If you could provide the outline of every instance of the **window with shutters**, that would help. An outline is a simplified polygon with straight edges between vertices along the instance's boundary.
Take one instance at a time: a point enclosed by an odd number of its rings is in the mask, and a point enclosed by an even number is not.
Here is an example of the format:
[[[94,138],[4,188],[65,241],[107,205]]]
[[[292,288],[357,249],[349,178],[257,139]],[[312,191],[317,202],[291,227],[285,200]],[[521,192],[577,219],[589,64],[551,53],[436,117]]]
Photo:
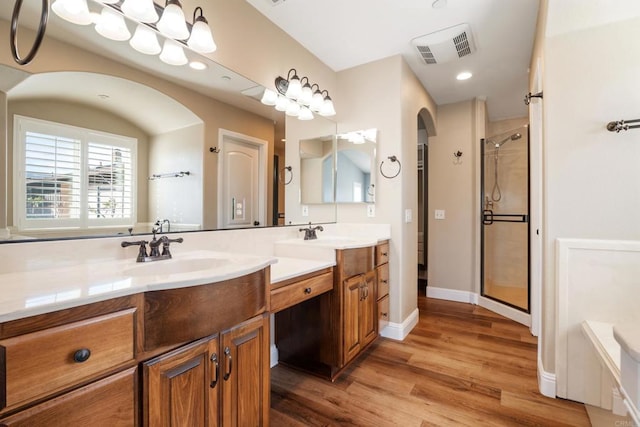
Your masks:
[[[130,225],[135,224],[135,191],[136,139],[77,127],[20,116],[16,116],[14,126],[14,207],[15,223],[19,229],[82,228]]]

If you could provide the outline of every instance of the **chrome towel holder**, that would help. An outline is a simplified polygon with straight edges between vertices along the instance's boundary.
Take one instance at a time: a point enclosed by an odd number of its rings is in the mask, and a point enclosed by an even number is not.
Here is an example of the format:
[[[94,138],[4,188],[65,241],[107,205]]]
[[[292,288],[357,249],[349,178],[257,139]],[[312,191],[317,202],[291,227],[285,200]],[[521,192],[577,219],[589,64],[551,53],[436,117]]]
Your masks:
[[[623,130],[627,130],[636,128],[640,128],[640,125],[636,124],[637,125],[629,125],[629,123],[640,123],[640,119],[636,119],[632,120],[626,120],[612,121],[607,124],[606,127],[608,131],[618,133]]]
[[[23,0],[16,0],[11,20],[10,35],[10,45],[13,58],[19,65],[27,65],[33,60],[40,46],[45,34],[48,19],[49,9],[49,0],[42,0],[42,7],[40,15],[40,19],[35,39],[31,49],[27,55],[22,59],[18,51],[17,31],[18,33],[18,22]]]
[[[286,166],[282,168],[280,178],[281,182],[285,185],[287,185],[291,183],[293,178],[292,167],[293,166]],[[287,177],[286,176],[286,172],[289,172],[289,178],[287,179],[282,179],[283,176]]]
[[[397,177],[401,171],[402,166],[401,163],[397,157],[397,156],[393,155],[386,158],[391,161],[391,164],[397,163],[398,165],[396,173],[387,175],[383,171],[384,159],[380,164],[380,165],[379,169],[382,176],[386,178],[391,179]]]

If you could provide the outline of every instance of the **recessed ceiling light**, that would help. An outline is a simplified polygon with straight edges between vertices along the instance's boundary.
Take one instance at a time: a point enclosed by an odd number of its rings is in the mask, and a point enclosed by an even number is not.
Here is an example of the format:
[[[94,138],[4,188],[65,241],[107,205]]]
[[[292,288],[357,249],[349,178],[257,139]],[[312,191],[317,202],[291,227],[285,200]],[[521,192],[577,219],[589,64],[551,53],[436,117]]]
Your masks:
[[[189,65],[192,69],[199,70],[205,70],[207,67],[207,65],[202,62],[198,61],[191,61],[189,64]]]
[[[467,71],[466,71],[458,74],[456,77],[457,80],[466,80],[472,77],[472,73]]]

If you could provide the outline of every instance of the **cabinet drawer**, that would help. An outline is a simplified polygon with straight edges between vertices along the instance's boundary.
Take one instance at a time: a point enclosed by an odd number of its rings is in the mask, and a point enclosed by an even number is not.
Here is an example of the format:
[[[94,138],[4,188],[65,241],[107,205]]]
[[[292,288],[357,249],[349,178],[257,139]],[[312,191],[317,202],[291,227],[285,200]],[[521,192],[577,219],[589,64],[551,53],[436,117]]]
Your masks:
[[[134,326],[136,308],[125,310],[7,339],[0,341],[0,379],[4,379],[0,385],[0,401],[3,407],[16,407],[92,378],[117,366],[134,360]]]
[[[317,276],[313,277],[285,286],[275,289],[271,291],[271,312],[276,312],[292,306],[306,300],[333,289],[333,272],[328,272]]]
[[[375,255],[375,262],[376,266],[387,263],[389,259],[389,244],[388,242],[386,243],[380,244],[376,246]]]
[[[379,321],[378,327],[380,332],[389,322],[389,297],[388,295],[378,301],[378,323]]]
[[[377,298],[380,299],[385,296],[389,294],[389,269],[388,264],[384,264],[377,267],[377,287],[378,285],[377,294]]]
[[[21,427],[44,426],[50,427],[91,426],[129,427],[138,425],[136,407],[137,392],[136,387],[136,368],[134,367],[78,389],[15,414],[0,421],[0,425],[10,427]]]

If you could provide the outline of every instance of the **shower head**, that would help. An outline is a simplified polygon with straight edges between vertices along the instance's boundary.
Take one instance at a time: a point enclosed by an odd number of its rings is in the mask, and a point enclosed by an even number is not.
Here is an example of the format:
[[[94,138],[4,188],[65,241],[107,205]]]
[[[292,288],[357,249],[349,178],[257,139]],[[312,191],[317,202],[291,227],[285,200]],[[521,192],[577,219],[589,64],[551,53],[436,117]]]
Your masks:
[[[496,143],[496,142],[492,140],[488,140],[485,142],[489,143],[494,144],[496,148],[500,148],[502,145],[510,140],[513,141],[520,139],[523,135],[520,133],[515,133],[511,135]]]

